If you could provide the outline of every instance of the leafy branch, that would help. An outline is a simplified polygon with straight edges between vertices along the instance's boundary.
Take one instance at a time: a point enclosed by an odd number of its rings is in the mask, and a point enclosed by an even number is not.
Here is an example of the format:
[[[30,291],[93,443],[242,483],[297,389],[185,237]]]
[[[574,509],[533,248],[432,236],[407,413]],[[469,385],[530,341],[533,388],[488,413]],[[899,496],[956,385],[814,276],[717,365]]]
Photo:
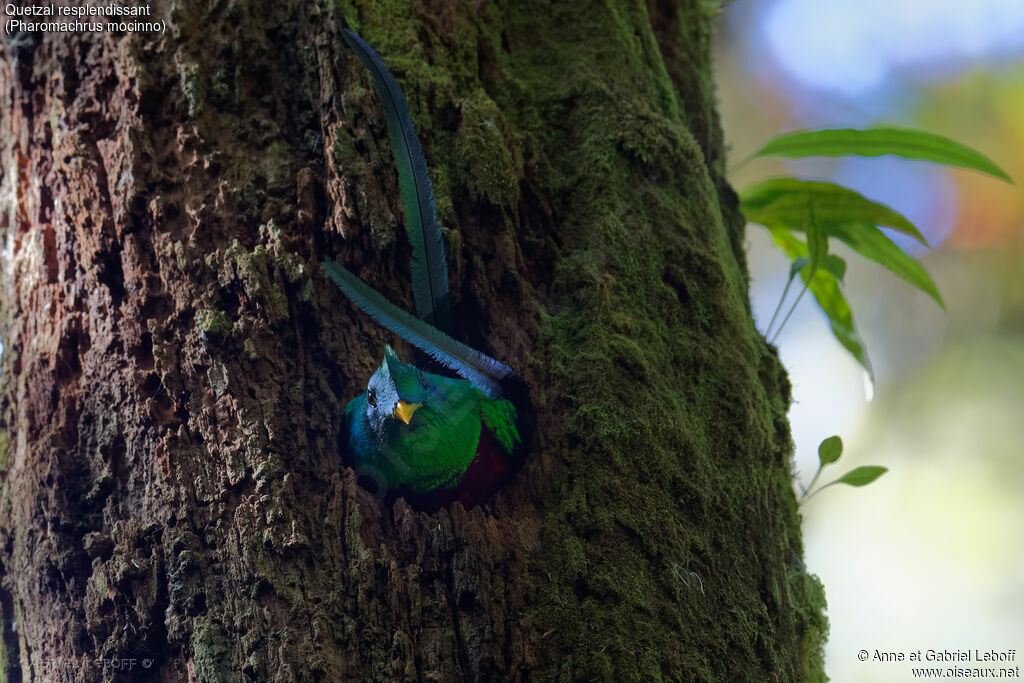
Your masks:
[[[829,239],[837,239],[862,256],[885,267],[944,306],[941,295],[925,268],[896,244],[880,228],[885,227],[907,235],[928,247],[927,242],[915,225],[903,215],[848,188],[833,183],[785,177],[766,180],[741,192],[741,209],[749,221],[766,227],[775,245],[791,260],[789,277],[764,334],[771,344],[776,340],[805,293],[809,291],[829,320],[834,336],[874,380],[865,346],[855,327],[853,314],[841,290],[846,270],[845,260],[829,252]],[[1010,177],[986,156],[959,143],[931,133],[903,128],[880,127],[868,129],[832,129],[787,133],[771,140],[747,160],[767,156],[794,158],[813,156],[879,156],[888,154],[977,170],[1010,182]],[[839,436],[831,436],[819,444],[819,466],[809,486],[801,491],[800,504],[831,485],[866,486],[889,470],[880,466],[861,466],[824,485],[814,488],[825,467],[839,460],[844,446]],[[773,328],[797,274],[804,285],[772,335]]]
[[[877,466],[861,466],[853,469],[836,479],[815,489],[814,486],[825,467],[839,460],[843,451],[843,444],[839,436],[831,436],[822,441],[818,448],[819,458],[819,466],[811,482],[803,492],[797,503],[801,504],[827,487],[837,484],[844,484],[856,487],[861,487],[870,484],[888,471],[887,467]]]
[[[774,343],[805,292],[809,291],[829,320],[835,337],[872,377],[872,372],[866,349],[856,329],[852,313],[841,289],[847,264],[829,251],[829,239],[837,239],[865,258],[877,262],[934,299],[939,306],[945,306],[934,281],[919,262],[900,248],[879,228],[886,227],[907,235],[928,246],[922,234],[905,216],[846,187],[831,183],[786,177],[766,180],[741,192],[741,208],[749,221],[766,227],[776,245],[792,260],[790,275],[765,334]],[[972,169],[1009,181],[1009,176],[993,162],[975,150],[941,136],[912,129],[883,127],[866,129],[832,129],[787,133],[771,140],[751,157],[876,156],[887,154]],[[774,333],[770,334],[797,273],[805,284]]]

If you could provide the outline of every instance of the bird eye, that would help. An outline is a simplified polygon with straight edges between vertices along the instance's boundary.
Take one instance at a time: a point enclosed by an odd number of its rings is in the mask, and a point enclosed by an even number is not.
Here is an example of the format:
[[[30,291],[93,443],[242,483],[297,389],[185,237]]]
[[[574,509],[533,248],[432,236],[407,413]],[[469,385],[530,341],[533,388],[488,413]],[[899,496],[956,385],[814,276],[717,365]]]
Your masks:
[[[376,407],[376,397],[375,392],[372,388],[367,391],[367,400],[368,404],[372,407]]]

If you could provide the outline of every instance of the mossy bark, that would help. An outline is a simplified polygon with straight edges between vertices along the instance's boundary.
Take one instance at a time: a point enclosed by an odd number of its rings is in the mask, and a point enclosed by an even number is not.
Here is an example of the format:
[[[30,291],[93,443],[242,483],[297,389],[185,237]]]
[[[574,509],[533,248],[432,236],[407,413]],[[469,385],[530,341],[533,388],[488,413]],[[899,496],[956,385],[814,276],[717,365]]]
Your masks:
[[[2,116],[0,467],[0,564],[6,680],[239,680],[821,680],[825,625],[821,588],[802,566],[799,519],[790,483],[789,386],[777,358],[751,323],[737,199],[726,182],[711,74],[710,26],[718,4],[707,0],[583,3],[510,2],[307,2],[166,0],[153,6],[168,35],[28,35],[7,43],[0,73]],[[375,500],[341,463],[337,440],[344,403],[361,391],[391,337],[353,308],[319,271],[319,259],[335,256],[392,299],[410,309],[408,261],[394,171],[382,115],[364,72],[338,37],[344,24],[358,31],[385,56],[405,89],[428,156],[447,239],[457,335],[515,368],[532,389],[539,429],[524,470],[486,506],[427,514]]]

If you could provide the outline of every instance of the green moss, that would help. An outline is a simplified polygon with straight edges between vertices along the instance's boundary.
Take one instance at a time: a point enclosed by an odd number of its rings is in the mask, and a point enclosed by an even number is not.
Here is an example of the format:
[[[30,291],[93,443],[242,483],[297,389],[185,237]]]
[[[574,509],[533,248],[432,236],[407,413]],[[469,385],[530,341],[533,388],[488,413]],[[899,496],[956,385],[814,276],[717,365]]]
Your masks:
[[[206,617],[199,617],[193,620],[193,628],[191,640],[192,654],[192,661],[197,681],[217,681],[228,680],[233,675],[229,665],[228,653],[230,648],[226,633],[221,625]]]
[[[815,618],[821,608],[807,589],[780,591],[800,552],[799,524],[789,487],[788,435],[778,436],[774,428],[787,401],[768,397],[756,371],[763,343],[745,311],[745,273],[732,250],[706,162],[643,17],[630,10],[593,12],[581,6],[563,4],[536,21],[526,5],[519,25],[505,31],[531,37],[507,64],[533,95],[531,106],[546,118],[542,156],[552,161],[547,182],[565,190],[554,210],[563,217],[568,243],[551,286],[563,308],[543,325],[542,352],[549,380],[572,398],[563,426],[571,446],[560,454],[583,497],[564,492],[547,514],[542,532],[547,551],[534,558],[531,614],[542,632],[554,630],[543,642],[541,676],[563,669],[560,653],[593,652],[594,656],[574,658],[568,670],[573,678],[612,679],[796,679],[815,668],[824,634]],[[689,253],[701,258],[687,272],[688,301],[682,301],[664,282],[665,273]],[[530,124],[533,114],[512,98],[499,104],[512,129]],[[687,567],[701,578],[704,591],[680,590],[673,567]],[[763,537],[752,543],[752,528]]]
[[[333,147],[334,164],[340,174],[349,179],[355,179],[367,174],[367,165],[363,158],[355,149],[356,139],[353,131],[346,128],[340,128],[335,136]],[[369,97],[371,90],[365,90],[360,98]]]
[[[633,379],[643,381],[648,378],[648,365],[642,349],[632,338],[621,335],[614,335],[610,340],[608,349],[609,357],[618,365],[626,370]]]
[[[197,326],[205,335],[223,337],[230,334],[232,326],[232,322],[224,311],[218,310],[202,309],[196,313],[196,320]]]
[[[190,63],[182,68],[184,76],[182,86],[182,90],[188,103],[189,113],[192,118],[199,118],[203,113],[205,97],[205,89],[198,64]]]
[[[199,561],[196,553],[191,550],[184,550],[177,555],[177,572],[187,572],[199,568]]]
[[[478,89],[469,97],[462,100],[460,104],[462,119],[455,143],[455,158],[459,173],[456,181],[467,189],[473,198],[487,200],[497,205],[512,208],[518,202],[519,192],[517,177],[519,173],[505,138],[505,122],[500,110],[482,89]]]
[[[823,683],[829,680],[824,671],[824,646],[827,641],[829,629],[829,622],[826,616],[826,601],[824,588],[818,577],[808,573],[802,568],[790,574],[790,588],[791,594],[805,597],[807,601],[805,605],[797,605],[805,628],[801,636],[800,648],[801,660],[800,664],[801,680],[811,683]]]
[[[251,252],[247,250],[236,241],[226,251],[225,256],[228,264],[233,265],[226,273],[241,280],[247,294],[250,298],[264,303],[271,322],[280,322],[287,319],[289,314],[288,299],[274,257],[265,245],[261,244],[255,246]],[[222,274],[222,284],[226,284],[223,279]]]

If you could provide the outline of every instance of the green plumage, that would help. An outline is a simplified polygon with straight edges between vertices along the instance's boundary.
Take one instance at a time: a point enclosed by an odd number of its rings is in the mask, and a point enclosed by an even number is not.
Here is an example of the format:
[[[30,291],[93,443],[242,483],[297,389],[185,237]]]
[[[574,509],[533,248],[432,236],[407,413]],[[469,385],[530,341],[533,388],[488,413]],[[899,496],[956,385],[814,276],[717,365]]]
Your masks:
[[[388,488],[406,488],[417,495],[439,489],[456,489],[470,464],[479,456],[508,459],[521,440],[516,424],[517,410],[507,399],[490,399],[467,381],[424,372],[398,359],[391,348],[387,346],[384,361],[369,381],[367,392],[353,399],[346,408],[345,419],[348,426],[347,442],[351,465],[359,475],[371,478]],[[396,415],[399,401],[417,407],[407,423]],[[480,439],[486,429],[487,439]],[[481,452],[481,443],[488,446]]]
[[[487,498],[507,482],[521,463],[521,445],[532,424],[532,411],[519,409],[530,404],[525,385],[506,365],[452,338],[446,260],[425,161],[401,89],[376,52],[357,35],[347,30],[344,37],[369,71],[381,99],[398,171],[405,209],[407,231],[412,247],[412,286],[418,318],[402,310],[335,261],[328,259],[321,264],[336,285],[370,317],[460,375],[462,379],[427,373],[401,361],[388,346],[381,366],[368,381],[366,392],[351,400],[346,408],[342,444],[347,464],[353,467],[362,482],[382,495],[401,494],[420,509],[432,509],[456,499],[469,509]]]
[[[512,452],[521,439],[516,425],[517,411],[513,404],[507,400],[487,400],[480,403],[481,416],[485,426],[492,432],[498,443],[505,451]]]

